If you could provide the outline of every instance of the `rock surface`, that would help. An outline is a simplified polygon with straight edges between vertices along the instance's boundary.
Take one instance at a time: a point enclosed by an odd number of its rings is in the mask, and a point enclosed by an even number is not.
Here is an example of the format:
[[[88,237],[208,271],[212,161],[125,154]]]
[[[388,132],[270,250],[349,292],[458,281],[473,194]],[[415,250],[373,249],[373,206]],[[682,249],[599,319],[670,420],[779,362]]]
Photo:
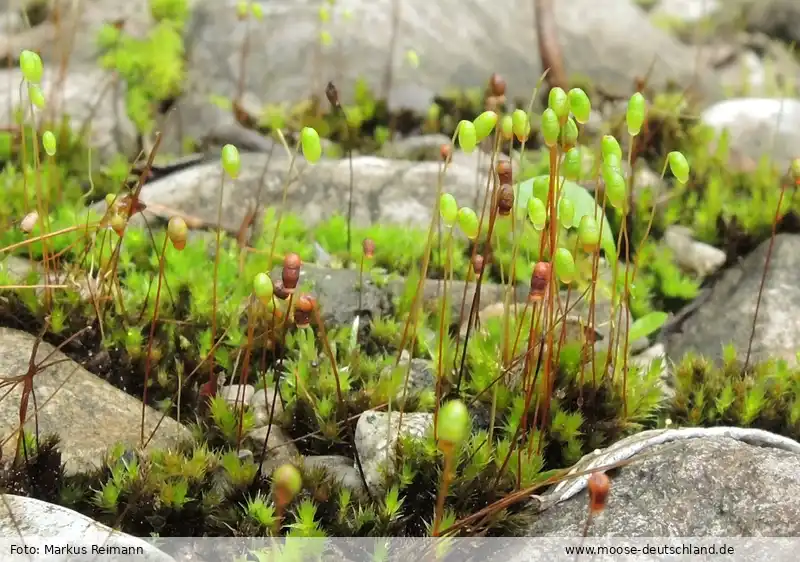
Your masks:
[[[797,156],[797,147],[800,143],[800,100],[789,98],[737,98],[723,101],[708,107],[701,115],[702,122],[710,126],[720,133],[728,131],[730,150],[756,162],[765,155],[782,171],[786,169],[793,158]]]
[[[766,447],[760,447],[727,437],[708,437],[687,439],[656,445],[640,455],[638,459],[611,476],[611,491],[605,512],[593,519],[588,536],[678,537],[797,536],[800,532],[800,504],[794,500],[800,492],[800,453]],[[544,511],[528,530],[528,536],[550,536],[579,537],[582,533],[587,511],[587,494],[585,490],[570,499]]]
[[[739,265],[725,272],[713,288],[709,299],[683,322],[681,331],[668,335],[666,344],[668,356],[674,361],[679,361],[687,351],[693,350],[713,358],[720,358],[724,344],[733,343],[740,357],[744,359],[751,333],[759,289],[769,241],[765,241]],[[800,339],[800,290],[796,282],[797,272],[800,267],[800,235],[781,234],[776,237],[756,324],[752,359],[785,359],[791,362],[795,361]]]
[[[251,45],[246,67],[245,89],[263,103],[292,103],[314,94],[320,97],[329,79],[337,83],[343,103],[352,99],[355,80],[362,76],[380,97],[384,94],[387,63],[391,61],[392,85],[388,90],[390,105],[426,110],[433,96],[453,87],[467,88],[482,87],[494,71],[508,78],[508,95],[528,100],[542,71],[534,27],[533,5],[504,0],[498,2],[474,2],[409,0],[401,3],[397,20],[396,49],[391,53],[393,11],[391,0],[342,0],[337,2],[323,28],[332,38],[332,45],[320,48],[319,3],[306,0],[285,3],[261,2],[265,14],[262,22],[249,21]],[[684,85],[693,80],[695,64],[693,51],[650,24],[642,10],[630,0],[608,0],[600,11],[593,0],[553,3],[557,32],[567,71],[585,76],[607,91],[628,96],[635,76],[644,76],[654,62],[651,84],[661,85],[670,80]],[[215,0],[199,0],[187,33],[191,88],[206,95],[235,96],[239,77],[240,51],[248,24],[238,21],[229,4]],[[713,78],[704,78],[701,89],[712,98],[721,94]],[[419,66],[409,65],[406,53],[412,49],[418,56]]]
[[[37,110],[37,115],[42,115],[56,122],[64,115],[69,116],[74,131],[84,130],[89,133],[89,143],[94,149],[95,161],[107,160],[119,153],[135,156],[136,131],[132,122],[128,119],[124,102],[124,86],[115,81],[111,74],[92,66],[70,68],[61,81],[54,70],[45,69],[41,85],[47,104],[43,110]],[[0,122],[13,123],[13,111],[20,106],[19,97],[19,86],[22,80],[22,73],[18,69],[0,70]],[[26,94],[23,98],[24,104],[28,103]]]
[[[362,156],[353,158],[353,224],[389,223],[427,226],[431,218],[440,164],[433,162],[413,162]],[[347,215],[350,170],[348,160],[322,160],[311,166],[298,157],[288,190],[286,211],[299,214],[309,227],[336,214]],[[167,218],[178,212],[197,218],[207,225],[215,227],[222,169],[220,163],[214,162],[189,168],[145,185],[141,192],[141,198],[146,204],[166,207],[172,211],[155,210],[153,214]],[[282,150],[270,159],[267,154],[241,153],[241,171],[237,180],[226,180],[223,196],[222,227],[231,232],[237,233],[249,209],[254,208],[257,198],[264,205],[277,206],[281,200],[289,163]],[[476,169],[452,165],[445,176],[442,189],[451,193],[459,200],[471,200],[475,192]],[[104,201],[95,208],[102,213]],[[142,224],[141,220],[134,219],[131,224]]]
[[[9,539],[20,536],[27,538],[24,544],[41,549],[46,545],[53,545],[53,537],[57,537],[66,543],[90,548],[94,545],[114,547],[142,547],[144,554],[135,556],[135,560],[142,562],[174,562],[173,558],[163,553],[146,541],[114,530],[72,510],[31,498],[7,494],[0,494],[0,538]],[[27,562],[31,559],[28,554],[4,553],[3,560],[9,562]],[[41,556],[51,562],[67,562],[78,560],[74,555],[64,554]],[[132,554],[104,554],[101,559],[113,562],[120,562],[133,559]]]
[[[387,413],[370,410],[361,414],[356,425],[355,436],[355,445],[361,461],[368,487],[374,493],[380,491],[386,476],[393,468],[393,460],[396,456],[395,449],[399,435],[420,438],[424,437],[433,425],[433,413],[404,413],[401,418],[398,412]]]
[[[118,442],[136,447],[140,441],[141,402],[94,375],[58,351],[46,343],[40,343],[36,357],[37,364],[49,365],[34,376],[33,389],[38,410],[34,406],[33,397],[30,398],[25,427],[27,431],[34,431],[34,412],[37,412],[40,436],[56,433],[61,437],[60,451],[68,472],[87,470],[99,466],[106,451]],[[29,334],[6,328],[0,328],[0,373],[4,379],[26,375],[30,355],[35,338]],[[5,391],[0,406],[0,433],[4,458],[14,457],[19,426],[19,408],[23,382],[18,382]],[[162,423],[147,448],[169,447],[191,437],[189,430],[168,416]],[[145,435],[149,436],[163,415],[148,406],[146,411]]]

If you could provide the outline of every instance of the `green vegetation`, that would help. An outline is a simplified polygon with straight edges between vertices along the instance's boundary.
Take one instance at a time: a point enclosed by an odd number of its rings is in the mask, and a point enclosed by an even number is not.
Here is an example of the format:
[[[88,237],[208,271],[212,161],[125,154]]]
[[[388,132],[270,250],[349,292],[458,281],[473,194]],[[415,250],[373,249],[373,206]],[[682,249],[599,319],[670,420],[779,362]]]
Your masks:
[[[434,214],[427,230],[383,224],[357,228],[343,215],[310,226],[279,204],[264,211],[257,237],[248,244],[217,229],[212,238],[193,233],[179,216],[164,227],[135,228],[128,222],[142,211],[140,178],[117,162],[92,179],[89,152],[65,124],[37,123],[21,114],[22,138],[3,136],[0,255],[28,258],[39,264],[22,280],[0,272],[0,324],[40,334],[59,346],[70,339],[113,356],[103,375],[145,403],[193,428],[193,442],[144,455],[136,448],[114,447],[97,471],[65,476],[56,438],[18,432],[17,454],[0,467],[0,489],[65,505],[132,534],[171,536],[417,536],[461,533],[465,518],[484,512],[469,532],[502,535],[521,533],[531,518],[518,499],[552,482],[583,455],[637,431],[665,425],[744,425],[800,437],[800,390],[797,370],[775,361],[743,368],[730,356],[721,368],[691,356],[675,368],[676,393],[670,399],[662,387],[660,362],[646,368],[630,363],[630,341],[655,335],[672,312],[696,295],[701,281],[680,271],[657,239],[672,224],[691,225],[701,239],[739,251],[766,239],[775,225],[780,175],[765,163],[752,173],[730,173],[724,141],[711,150],[707,131],[683,118],[684,108],[669,95],[658,96],[649,109],[643,93],[631,96],[624,116],[595,139],[584,133],[593,102],[582,88],[549,89],[546,109],[536,114],[502,102],[485,110],[486,99],[504,99],[505,82],[493,75],[485,92],[458,93],[416,120],[427,130],[445,133],[454,140],[440,151],[446,162],[457,149],[469,153],[481,146],[519,155],[521,172],[515,178],[510,163],[492,161],[483,204],[472,209],[435,184],[429,187]],[[305,466],[301,458],[275,466],[259,461],[268,444],[251,439],[257,412],[240,401],[231,405],[217,392],[221,383],[252,384],[259,393],[275,390],[282,409],[268,420],[287,433],[302,455],[339,454],[361,463],[353,438],[358,417],[366,411],[431,414],[431,428],[422,438],[400,437],[395,461],[378,490],[342,484],[324,470]],[[111,26],[103,30],[103,65],[117,70],[128,83],[128,114],[144,134],[152,131],[156,106],[179,94],[184,74],[181,30],[188,14],[185,0],[151,1],[156,26],[150,36],[138,40]],[[339,106],[335,87],[328,86],[329,107],[269,108],[249,126],[278,138],[290,154],[302,154],[312,166],[322,157],[324,138],[341,154],[381,147],[390,117],[384,105],[360,86],[353,106]],[[321,312],[328,306],[299,273],[317,260],[316,242],[330,257],[329,267],[357,269],[359,283],[345,290],[363,292],[365,277],[381,289],[390,278],[404,277],[404,290],[387,314],[346,325],[324,325]],[[660,172],[660,180],[674,184],[667,203],[656,208],[653,186],[637,191],[627,170],[638,158]],[[477,322],[481,291],[490,283],[502,286],[502,314]],[[226,144],[221,155],[220,199],[240,173],[239,150]],[[412,392],[404,351],[434,370],[434,385]],[[39,56],[27,52],[20,58],[27,84],[35,87],[41,74]],[[421,284],[434,277],[445,290],[434,306],[423,306]],[[461,279],[477,287],[474,298],[446,288]],[[569,312],[579,299],[589,303],[589,318],[577,321]],[[513,288],[529,284],[528,298],[518,303]],[[610,304],[607,317],[595,318],[600,298]],[[87,204],[106,198],[104,212],[87,211]],[[27,389],[20,404],[20,418],[30,415]],[[795,201],[786,200],[781,216],[797,210]],[[53,283],[53,273],[61,272],[66,283]],[[454,303],[462,312],[454,318],[448,312]],[[77,290],[88,280],[93,291]]]

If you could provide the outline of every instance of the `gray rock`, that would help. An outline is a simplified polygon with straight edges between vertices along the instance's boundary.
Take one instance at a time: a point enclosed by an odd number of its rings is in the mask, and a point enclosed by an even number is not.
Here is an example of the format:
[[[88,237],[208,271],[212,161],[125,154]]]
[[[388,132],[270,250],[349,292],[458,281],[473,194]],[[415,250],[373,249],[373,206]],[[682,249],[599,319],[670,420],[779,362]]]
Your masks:
[[[611,477],[611,491],[605,511],[592,521],[589,536],[664,537],[796,536],[800,531],[800,505],[795,500],[800,491],[800,446],[796,442],[794,451],[754,445],[729,437],[711,436],[671,440],[650,447]],[[586,518],[588,497],[585,490],[545,510],[526,532],[528,536],[581,537]]]
[[[393,364],[386,367],[382,372],[383,377],[390,377],[393,373],[400,372],[402,375],[402,382],[408,376],[407,384],[401,385],[397,392],[396,397],[399,403],[403,403],[403,396],[410,397],[419,395],[421,392],[434,389],[436,382],[436,366],[432,365],[430,361],[416,358],[409,361],[404,359],[395,367]]]
[[[257,390],[250,400],[250,408],[254,411],[255,427],[261,427],[269,425],[270,421],[270,415],[272,411],[272,406],[274,399],[274,388],[270,388],[265,391],[262,389]],[[279,420],[283,414],[283,407],[279,398],[274,407],[273,420]]]
[[[451,88],[482,88],[494,71],[508,78],[508,95],[528,100],[542,71],[533,24],[533,5],[510,1],[465,3],[453,1],[431,2],[412,0],[401,3],[395,54],[390,52],[393,7],[390,0],[367,2],[352,0],[338,2],[326,27],[334,42],[329,48],[319,48],[318,2],[304,0],[287,3],[263,2],[264,22],[249,22],[251,46],[246,68],[245,90],[258,95],[262,103],[291,103],[317,95],[326,104],[322,93],[328,80],[335,81],[344,104],[352,100],[356,79],[362,77],[383,98],[387,63],[391,58],[393,82],[389,91],[390,104],[425,111],[433,95]],[[694,52],[649,23],[645,15],[631,0],[609,0],[600,11],[593,0],[576,0],[553,5],[559,39],[568,71],[587,76],[604,90],[628,96],[635,76],[644,76],[654,61],[651,83],[657,87],[669,81],[687,85],[694,77]],[[236,19],[235,10],[214,0],[200,0],[188,31],[190,80],[207,86],[212,93],[227,97],[234,97],[239,76],[239,53],[248,25]],[[704,78],[700,88],[713,98],[721,94],[713,78]],[[411,48],[419,55],[420,65],[415,68],[406,62],[405,53]]]
[[[388,158],[417,161],[419,160],[436,161],[441,159],[441,154],[440,150],[441,146],[450,144],[450,138],[441,134],[428,134],[424,135],[414,136],[389,142],[384,145],[381,150],[381,155]]]
[[[297,447],[289,438],[281,427],[274,423],[270,430],[270,426],[257,427],[248,433],[245,443],[250,450],[254,452],[256,460],[260,460],[264,442],[269,432],[269,437],[267,441],[266,456],[264,457],[266,470],[268,472],[279,464],[288,461],[295,459],[299,454]]]
[[[675,18],[686,23],[693,23],[710,16],[716,13],[719,8],[719,0],[660,0],[657,6],[652,12],[653,16]]]
[[[94,375],[46,343],[40,343],[36,357],[37,364],[49,365],[34,376],[33,389],[38,410],[30,397],[25,427],[27,431],[33,431],[36,413],[40,435],[59,434],[61,441],[60,450],[68,471],[75,472],[99,467],[106,450],[118,443],[136,446],[140,443],[141,402]],[[6,328],[0,328],[0,370],[4,377],[22,377],[27,373],[29,360],[35,338],[29,334]],[[19,427],[19,408],[23,383],[19,382],[9,389],[0,404],[0,420],[3,458],[13,457],[16,447],[16,437]],[[148,449],[174,446],[178,442],[192,438],[189,430],[168,416],[162,421],[158,430],[148,445]],[[147,406],[145,422],[145,437],[149,436],[163,415]]]
[[[665,244],[673,253],[674,258],[678,266],[702,278],[709,276],[719,270],[724,264],[726,260],[726,253],[708,244],[693,239],[691,230],[685,227],[673,225],[666,229],[663,239]]]
[[[682,324],[682,331],[670,334],[666,341],[668,356],[676,362],[688,351],[693,350],[709,357],[720,358],[724,344],[733,343],[742,360],[746,353],[751,333],[756,304],[769,241],[765,241],[739,265],[725,272],[713,288],[709,299],[700,305]],[[753,344],[753,359],[784,359],[793,362],[800,347],[800,292],[796,280],[800,255],[800,236],[780,233],[776,238],[757,319]]]
[[[47,104],[44,109],[35,111],[51,120],[66,115],[70,117],[73,130],[89,132],[88,140],[93,149],[94,162],[104,162],[120,152],[132,156],[136,146],[136,129],[127,116],[124,101],[124,85],[115,80],[111,74],[91,66],[81,67],[71,67],[64,76],[62,82],[55,69],[45,68],[41,85]],[[13,113],[19,106],[19,85],[22,79],[21,71],[17,68],[0,71],[0,119],[6,123],[14,122]],[[26,93],[22,102],[28,104]]]
[[[142,562],[174,562],[173,558],[162,552],[145,540],[114,530],[72,510],[32,498],[0,493],[0,536],[6,539],[20,537],[20,545],[25,544],[31,547],[38,547],[40,553],[44,552],[44,545],[53,546],[56,540],[73,545],[85,547],[91,551],[92,546],[123,547],[135,547],[143,549],[143,554],[136,554],[135,559]],[[76,554],[39,554],[52,562],[70,562],[76,560]],[[10,562],[26,562],[31,559],[28,554],[4,553],[3,560]],[[112,562],[121,562],[132,559],[133,555],[128,553],[114,554],[101,555],[103,559]]]
[[[361,156],[353,158],[353,223],[361,225],[376,223],[399,223],[426,227],[431,218],[440,164],[433,162],[411,162]],[[221,165],[215,162],[189,168],[145,185],[141,192],[141,199],[148,205],[154,205],[154,210],[149,209],[144,213],[168,218],[178,212],[194,217],[211,227],[217,224],[217,208],[221,179]],[[322,160],[312,166],[299,158],[289,186],[286,211],[300,214],[307,225],[311,226],[336,214],[346,215],[350,182],[349,160]],[[222,218],[222,227],[235,234],[249,211],[254,205],[259,192],[261,204],[277,205],[281,200],[289,163],[282,150],[269,160],[268,154],[241,153],[241,171],[238,180],[227,179],[225,183]],[[452,165],[445,176],[442,189],[451,193],[459,200],[466,201],[474,197],[476,170]],[[137,215],[130,224],[142,225],[143,221]],[[96,208],[101,213],[104,207],[102,201]]]
[[[395,449],[399,435],[407,436],[415,438],[423,438],[433,425],[433,413],[402,413],[402,421],[400,413],[396,412],[389,413],[370,410],[361,414],[356,425],[355,436],[355,445],[364,470],[368,488],[374,493],[380,491],[387,475],[391,474],[394,469],[393,461],[396,455]]]
[[[700,119],[719,133],[727,130],[731,150],[756,162],[765,155],[782,171],[786,169],[793,158],[797,156],[795,147],[800,143],[800,100],[789,98],[738,98],[723,101],[715,104],[703,111]]]
[[[761,32],[771,37],[784,41],[788,44],[800,42],[800,26],[796,25],[800,17],[800,5],[794,0],[725,0],[722,12],[716,19],[722,22],[737,21],[743,21],[747,30]]]
[[[354,460],[344,456],[336,455],[322,455],[318,456],[309,456],[304,458],[303,463],[306,468],[311,470],[324,469],[332,479],[342,486],[350,489],[359,494],[365,492],[365,488]]]
[[[246,385],[233,384],[225,386],[220,389],[220,395],[231,405],[237,407],[241,406],[243,404],[249,404],[255,394],[255,389],[253,385],[246,384]]]

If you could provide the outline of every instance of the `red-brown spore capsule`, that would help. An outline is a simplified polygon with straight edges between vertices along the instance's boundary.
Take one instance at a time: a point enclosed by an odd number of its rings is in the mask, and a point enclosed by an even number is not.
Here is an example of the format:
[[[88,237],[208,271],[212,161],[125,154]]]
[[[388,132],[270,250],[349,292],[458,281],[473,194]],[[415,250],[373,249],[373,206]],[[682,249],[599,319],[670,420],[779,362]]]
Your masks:
[[[607,501],[610,491],[610,481],[607,475],[602,472],[594,472],[589,478],[587,483],[589,496],[589,507],[592,513],[595,514],[603,511],[606,506]]]
[[[363,254],[366,259],[372,259],[374,256],[376,248],[376,245],[373,239],[369,238],[365,238],[362,243],[362,248]]]
[[[504,184],[499,188],[497,203],[497,207],[499,215],[504,216],[508,216],[512,211],[514,204],[514,194],[512,186],[508,184]]]
[[[472,259],[472,266],[475,273],[479,275],[482,273],[484,266],[484,260],[483,256],[479,254],[475,254]]]
[[[532,302],[536,302],[541,301],[544,297],[550,282],[552,267],[549,262],[537,262],[532,273],[530,285],[529,300]]]
[[[513,182],[512,168],[510,162],[506,160],[500,160],[496,165],[496,172],[498,176],[499,181],[501,185],[511,185]]]
[[[497,73],[493,73],[490,78],[489,85],[490,91],[493,96],[497,97],[501,97],[505,95],[506,89],[506,82],[504,78]]]
[[[311,315],[315,307],[315,300],[310,295],[304,294],[299,298],[295,307],[294,316],[295,323],[298,328],[305,328],[310,325]]]
[[[285,256],[283,265],[282,274],[283,287],[290,293],[294,291],[298,284],[302,262],[301,258],[295,253],[290,253]]]

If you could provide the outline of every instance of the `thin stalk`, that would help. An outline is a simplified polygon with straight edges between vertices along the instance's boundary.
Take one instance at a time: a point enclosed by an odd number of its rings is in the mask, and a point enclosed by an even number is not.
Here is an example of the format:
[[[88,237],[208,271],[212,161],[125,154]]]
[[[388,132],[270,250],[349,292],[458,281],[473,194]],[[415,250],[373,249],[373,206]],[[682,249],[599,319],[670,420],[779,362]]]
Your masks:
[[[160,255],[159,262],[159,272],[157,284],[157,289],[154,304],[154,311],[151,323],[145,362],[144,384],[142,402],[140,430],[140,441],[143,448],[145,440],[144,426],[145,428],[145,416],[147,404],[147,397],[148,385],[151,367],[152,346],[155,338],[155,329],[159,311],[162,280],[164,274],[165,254],[169,237],[165,236]]]
[[[274,259],[274,254],[278,235],[286,203],[289,186],[291,182],[291,177],[300,145],[299,140],[292,153],[289,167],[283,187],[281,203],[277,211],[275,228],[271,242],[268,262],[267,271],[271,271]],[[288,146],[281,132],[277,131],[278,135],[288,152]]]
[[[444,468],[442,476],[442,481],[440,485],[437,500],[435,511],[433,530],[432,535],[437,538],[440,533],[441,520],[443,516],[446,497],[449,489],[450,483],[452,479],[454,450],[450,449],[445,452],[444,457]]]
[[[434,408],[434,419],[433,423],[434,431],[434,439],[438,439],[437,432],[437,428],[438,416],[441,398],[442,386],[442,382],[444,375],[444,341],[447,336],[446,330],[447,304],[447,278],[448,274],[452,275],[451,266],[453,243],[453,227],[449,227],[446,243],[445,273],[443,277],[443,285],[442,298],[440,310],[440,319],[438,343],[438,354],[437,377],[435,390],[436,398]]]

